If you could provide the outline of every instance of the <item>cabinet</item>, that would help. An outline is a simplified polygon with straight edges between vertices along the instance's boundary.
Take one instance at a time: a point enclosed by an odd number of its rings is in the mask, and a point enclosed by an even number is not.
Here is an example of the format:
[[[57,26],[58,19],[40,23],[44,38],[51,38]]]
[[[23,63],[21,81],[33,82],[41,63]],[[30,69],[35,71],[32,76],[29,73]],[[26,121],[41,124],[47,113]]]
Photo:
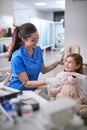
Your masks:
[[[54,38],[55,40],[55,48],[60,48],[64,46],[64,30],[63,23],[61,22],[55,22],[54,30],[55,34]]]
[[[7,37],[5,38],[0,38],[0,43],[7,45],[9,45],[12,41],[12,37]]]
[[[39,35],[39,40],[38,44],[41,48],[42,49],[48,48],[49,47],[53,47],[54,46],[54,42],[53,39],[54,41],[53,37],[54,23],[54,22],[49,21],[41,19],[33,18],[31,19],[30,20],[31,24],[32,23],[37,27]]]
[[[45,50],[46,48],[51,47],[52,49],[55,48],[59,49],[64,46],[64,31],[63,24],[60,22],[54,22],[41,19],[37,18],[31,18],[30,21],[32,23],[36,26],[39,34],[39,39],[38,44],[41,48],[41,49]],[[0,38],[0,43],[9,44],[11,43],[12,38],[10,37],[11,38],[7,37],[9,38]]]
[[[37,27],[39,34],[39,39],[40,37],[38,44],[38,46],[39,44],[41,48],[44,49],[48,47],[56,48],[60,49],[60,48],[64,47],[64,32],[63,23],[61,22],[54,22],[41,19],[35,18],[33,18],[29,21],[32,23]]]

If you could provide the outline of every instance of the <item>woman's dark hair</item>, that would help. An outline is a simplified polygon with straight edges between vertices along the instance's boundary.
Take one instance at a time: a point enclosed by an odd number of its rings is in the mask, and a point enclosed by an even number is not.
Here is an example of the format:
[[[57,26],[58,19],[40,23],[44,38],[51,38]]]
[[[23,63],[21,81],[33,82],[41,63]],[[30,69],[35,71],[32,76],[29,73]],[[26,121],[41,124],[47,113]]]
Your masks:
[[[12,53],[19,48],[22,43],[22,38],[26,40],[27,38],[31,37],[31,34],[37,31],[37,28],[31,23],[26,23],[20,26],[15,26],[14,24],[15,27],[12,38],[12,46],[8,56],[10,62],[12,55]]]
[[[67,59],[69,57],[73,57],[76,63],[76,65],[80,65],[80,68],[75,71],[81,74],[83,74],[83,59],[81,55],[76,53],[72,53],[70,54],[65,58]]]

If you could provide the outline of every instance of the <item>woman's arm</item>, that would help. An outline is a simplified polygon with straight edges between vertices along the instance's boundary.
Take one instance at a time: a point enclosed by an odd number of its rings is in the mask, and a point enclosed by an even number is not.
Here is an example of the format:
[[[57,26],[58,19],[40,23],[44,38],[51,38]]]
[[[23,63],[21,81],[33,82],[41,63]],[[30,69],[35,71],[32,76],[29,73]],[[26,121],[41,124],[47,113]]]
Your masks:
[[[58,64],[60,64],[60,61],[57,61],[52,64],[47,66],[43,65],[41,72],[44,74],[52,70],[57,67]]]
[[[44,74],[52,70],[58,66],[56,65],[59,65],[63,60],[64,54],[59,61],[56,61],[50,65],[47,66],[43,65],[41,72]]]
[[[27,75],[26,72],[21,72],[23,73],[19,73],[17,74],[21,82],[24,83],[26,80],[25,86],[28,88],[38,87],[42,85],[45,85],[46,84],[46,80],[45,79],[41,80],[35,80],[31,81],[29,80]]]

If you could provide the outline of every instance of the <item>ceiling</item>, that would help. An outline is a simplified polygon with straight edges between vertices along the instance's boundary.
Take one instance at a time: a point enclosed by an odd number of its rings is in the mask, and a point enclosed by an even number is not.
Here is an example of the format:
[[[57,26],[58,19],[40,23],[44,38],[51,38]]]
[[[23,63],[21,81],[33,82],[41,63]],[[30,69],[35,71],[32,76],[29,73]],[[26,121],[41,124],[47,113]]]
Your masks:
[[[20,2],[28,6],[36,9],[41,11],[48,12],[62,11],[66,10],[65,9],[65,3],[59,4],[61,3],[56,3],[56,1],[66,1],[64,0],[16,0],[14,1]],[[44,6],[37,6],[33,4],[37,2],[44,2],[48,5]]]

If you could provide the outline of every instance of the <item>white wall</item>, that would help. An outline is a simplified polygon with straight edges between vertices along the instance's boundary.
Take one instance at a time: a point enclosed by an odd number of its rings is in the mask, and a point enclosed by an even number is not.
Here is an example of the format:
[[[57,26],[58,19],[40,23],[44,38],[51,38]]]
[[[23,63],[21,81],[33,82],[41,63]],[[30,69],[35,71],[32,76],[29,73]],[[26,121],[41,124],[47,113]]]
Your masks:
[[[73,0],[66,0],[65,18],[65,46],[71,44],[76,44],[80,45],[81,50],[81,54],[83,57],[84,62],[86,62],[87,64],[87,42],[86,44],[87,40],[87,1],[83,1],[73,2]]]
[[[53,12],[47,13],[42,12],[32,8],[26,5],[16,1],[14,1],[14,20],[16,24],[21,24],[25,22],[29,22],[30,20],[30,18],[34,18],[35,17],[44,19],[48,20],[53,21]]]
[[[29,6],[23,4],[15,1],[16,0],[0,0],[0,15],[13,16],[14,17],[14,21],[18,21],[18,24],[20,20],[22,24],[23,20],[25,23],[25,21],[29,21],[30,18],[36,17],[48,20],[53,21],[53,13],[52,12],[48,13],[43,13],[45,12],[38,11],[29,7]]]
[[[31,16],[32,17],[30,18],[35,17],[43,19],[50,21],[53,21],[53,12],[47,13],[49,12],[45,12],[34,10],[35,9],[30,9],[31,14],[30,12]]]
[[[0,0],[0,15],[6,15],[13,16],[13,0]]]

